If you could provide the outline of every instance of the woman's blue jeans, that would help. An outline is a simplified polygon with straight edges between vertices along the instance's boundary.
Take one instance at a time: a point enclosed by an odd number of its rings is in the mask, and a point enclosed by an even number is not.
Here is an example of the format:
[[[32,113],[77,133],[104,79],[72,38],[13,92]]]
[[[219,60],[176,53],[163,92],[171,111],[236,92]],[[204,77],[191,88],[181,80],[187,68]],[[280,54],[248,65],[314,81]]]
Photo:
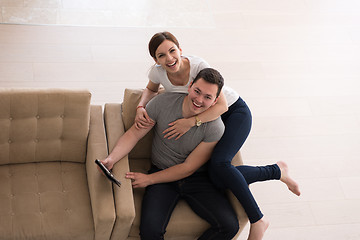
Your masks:
[[[166,183],[150,185],[146,189],[142,204],[140,231],[141,240],[155,240],[164,239],[164,235],[171,215],[176,205],[180,199],[184,199],[196,214],[208,222],[211,226],[207,231],[203,233],[199,239],[204,240],[222,240],[231,239],[235,236],[239,229],[238,220],[236,215],[232,207],[225,194],[214,187],[208,176],[207,172],[197,172],[188,177],[178,181]],[[159,171],[154,166],[150,172]],[[187,230],[183,229],[185,235]]]
[[[248,186],[249,184],[260,181],[264,181],[274,179],[280,179],[281,173],[277,164],[259,167],[245,166],[244,165],[235,167],[231,163],[232,159],[242,146],[249,134],[251,128],[252,120],[251,112],[245,102],[240,97],[235,103],[230,106],[227,112],[222,115],[222,119],[225,125],[225,130],[224,134],[216,146],[211,157],[209,171],[210,178],[217,187],[225,189],[230,189],[242,205],[251,223],[256,222],[261,219],[263,215],[260,210]]]

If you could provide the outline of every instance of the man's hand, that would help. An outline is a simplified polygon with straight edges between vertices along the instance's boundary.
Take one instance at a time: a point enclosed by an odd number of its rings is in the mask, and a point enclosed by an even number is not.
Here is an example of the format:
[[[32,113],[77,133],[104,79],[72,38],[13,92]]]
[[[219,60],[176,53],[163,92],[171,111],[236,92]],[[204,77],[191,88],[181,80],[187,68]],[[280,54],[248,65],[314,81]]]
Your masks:
[[[132,184],[133,188],[143,188],[147,187],[147,186],[152,184],[151,178],[149,174],[146,174],[134,172],[128,172],[125,177],[126,179],[130,179],[132,180]]]
[[[113,165],[109,159],[105,159],[103,160],[99,160],[110,172],[111,170],[113,166]],[[100,173],[105,176],[104,172],[103,172],[100,168],[97,164],[97,168]]]
[[[114,163],[108,158],[99,161],[110,171],[113,167]],[[102,172],[100,168],[98,166],[99,171]]]

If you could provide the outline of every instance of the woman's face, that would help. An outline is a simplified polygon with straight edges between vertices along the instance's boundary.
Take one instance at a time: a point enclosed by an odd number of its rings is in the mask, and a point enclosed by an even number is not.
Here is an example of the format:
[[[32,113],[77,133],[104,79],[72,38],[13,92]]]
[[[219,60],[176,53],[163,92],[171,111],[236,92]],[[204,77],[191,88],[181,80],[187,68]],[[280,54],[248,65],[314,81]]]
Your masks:
[[[159,46],[155,52],[155,55],[156,59],[155,58],[156,63],[162,66],[167,72],[174,73],[178,71],[180,69],[182,62],[181,58],[182,50],[177,47],[175,43],[169,40],[164,40]]]

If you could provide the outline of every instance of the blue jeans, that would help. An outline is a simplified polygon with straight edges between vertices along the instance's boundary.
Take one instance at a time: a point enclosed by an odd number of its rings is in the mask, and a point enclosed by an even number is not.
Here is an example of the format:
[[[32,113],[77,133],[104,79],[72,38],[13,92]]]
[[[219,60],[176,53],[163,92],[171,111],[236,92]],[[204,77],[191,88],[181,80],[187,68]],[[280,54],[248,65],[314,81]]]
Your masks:
[[[225,126],[225,131],[222,137],[215,147],[211,157],[209,171],[210,178],[217,187],[224,189],[230,189],[242,205],[251,223],[256,222],[261,219],[263,215],[260,210],[248,186],[249,184],[260,181],[264,181],[274,179],[280,179],[281,172],[279,168],[276,164],[261,167],[241,166],[234,167],[231,163],[232,159],[242,146],[249,134],[251,128],[252,118],[250,110],[244,101],[240,97],[236,102],[229,107],[228,111],[221,116]]]
[[[235,236],[239,229],[238,220],[236,215],[230,203],[224,193],[215,188],[208,176],[207,172],[197,172],[192,175],[179,181],[150,185],[146,189],[142,204],[140,231],[141,240],[155,240],[164,239],[164,235],[171,215],[179,199],[184,199],[194,212],[209,223],[212,226],[202,234],[199,239],[204,240],[222,240],[231,239]],[[160,170],[153,167],[150,173]]]

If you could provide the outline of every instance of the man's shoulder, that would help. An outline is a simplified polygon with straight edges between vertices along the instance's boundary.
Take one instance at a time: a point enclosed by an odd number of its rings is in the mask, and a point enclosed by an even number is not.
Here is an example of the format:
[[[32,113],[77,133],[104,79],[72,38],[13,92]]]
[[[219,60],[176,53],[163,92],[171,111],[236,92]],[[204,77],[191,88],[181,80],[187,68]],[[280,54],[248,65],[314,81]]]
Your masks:
[[[225,127],[223,122],[219,116],[218,118],[214,120],[207,123],[211,128],[215,128],[224,129]]]
[[[166,100],[170,101],[172,100],[176,101],[177,99],[182,97],[186,95],[185,93],[171,92],[165,92],[161,93],[156,96],[151,100],[154,100],[156,102],[161,102]],[[165,103],[167,102],[162,102]]]
[[[155,112],[157,116],[157,114],[163,112],[167,112],[171,111],[174,107],[181,103],[183,98],[186,94],[180,93],[169,92],[165,92],[156,96],[150,100],[146,106],[146,109],[148,113],[153,115]]]
[[[207,142],[219,141],[223,134],[225,130],[225,127],[220,117],[216,119],[205,124],[205,136],[204,141]]]

